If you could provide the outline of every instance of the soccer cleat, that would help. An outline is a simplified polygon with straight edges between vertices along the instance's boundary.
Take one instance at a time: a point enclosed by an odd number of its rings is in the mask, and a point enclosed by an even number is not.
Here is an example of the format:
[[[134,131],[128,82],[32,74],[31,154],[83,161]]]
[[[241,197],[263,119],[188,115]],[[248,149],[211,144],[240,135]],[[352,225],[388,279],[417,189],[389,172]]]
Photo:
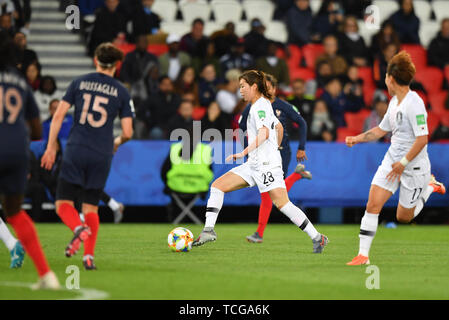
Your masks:
[[[37,283],[32,285],[31,288],[33,290],[48,289],[52,290],[56,290],[60,289],[60,285],[58,280],[54,272],[50,271],[43,275],[45,276],[40,277]]]
[[[119,203],[119,208],[115,210],[113,210],[114,219],[114,223],[116,224],[120,223],[123,218],[123,213],[125,208],[123,204],[121,203]]]
[[[252,235],[246,237],[246,238],[248,242],[257,243],[261,243],[263,242],[263,238],[261,237],[257,231]]]
[[[433,187],[434,191],[435,192],[436,192],[443,195],[446,193],[446,189],[443,183],[436,181],[435,177],[432,173],[431,177],[431,181],[430,179],[429,185]]]
[[[83,263],[85,270],[95,270],[97,269],[94,263],[94,259],[93,256],[89,255],[87,255],[83,257]]]
[[[20,241],[17,241],[14,247],[10,252],[11,259],[10,268],[20,268],[22,265],[24,260],[25,254],[25,252],[23,246],[22,246]]]
[[[321,253],[324,249],[324,248],[328,243],[329,242],[328,238],[324,235],[320,234],[320,236],[319,240],[312,240],[313,244],[313,253]]]
[[[200,246],[206,243],[207,242],[215,241],[217,238],[217,236],[213,228],[204,228],[197,239],[192,243],[192,246]]]
[[[294,171],[296,173],[300,174],[302,177],[303,178],[311,180],[312,178],[312,174],[308,171],[305,170],[305,166],[302,164],[298,163]]]
[[[90,229],[90,228],[86,226],[83,226],[78,228],[75,233],[74,236],[71,241],[66,248],[65,253],[66,257],[71,257],[76,254],[80,247],[82,242],[86,240],[90,235],[91,234]]]
[[[351,261],[345,264],[350,265],[369,265],[370,263],[369,259],[368,257],[361,254],[359,254]]]

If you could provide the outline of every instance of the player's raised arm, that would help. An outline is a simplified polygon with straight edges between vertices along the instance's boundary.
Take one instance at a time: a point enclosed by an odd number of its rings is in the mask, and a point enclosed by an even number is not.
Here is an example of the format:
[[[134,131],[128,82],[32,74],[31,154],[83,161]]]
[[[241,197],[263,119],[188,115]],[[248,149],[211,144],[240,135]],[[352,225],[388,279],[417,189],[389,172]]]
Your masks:
[[[355,136],[347,136],[345,140],[347,146],[351,147],[355,145],[355,144],[367,142],[375,141],[385,136],[388,132],[383,130],[378,126],[377,126],[359,135]]]
[[[276,128],[277,138],[278,146],[280,147],[282,143],[284,131],[284,129],[281,123],[279,122],[278,122],[275,127]]]
[[[264,143],[269,137],[269,129],[264,126],[258,130],[257,136],[255,140],[246,148],[241,152],[236,154],[231,155],[226,158],[226,162],[232,160],[230,159],[234,160],[245,157],[246,156],[251,152]]]

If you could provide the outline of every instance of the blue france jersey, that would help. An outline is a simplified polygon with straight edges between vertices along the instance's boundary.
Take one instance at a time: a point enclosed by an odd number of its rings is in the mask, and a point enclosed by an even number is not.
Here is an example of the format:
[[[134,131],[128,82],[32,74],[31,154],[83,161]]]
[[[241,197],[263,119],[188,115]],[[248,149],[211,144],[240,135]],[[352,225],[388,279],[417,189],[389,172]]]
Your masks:
[[[73,81],[68,88],[63,100],[74,106],[74,122],[67,143],[68,146],[83,146],[97,152],[109,155],[113,154],[113,122],[117,115],[121,118],[134,117],[134,110],[133,103],[127,90],[119,81],[107,75],[100,73],[91,73],[80,77]]]
[[[29,149],[29,133],[26,121],[39,117],[39,110],[34,98],[33,93],[23,76],[14,68],[8,68],[0,72],[0,154],[4,155],[13,154],[27,154]]]

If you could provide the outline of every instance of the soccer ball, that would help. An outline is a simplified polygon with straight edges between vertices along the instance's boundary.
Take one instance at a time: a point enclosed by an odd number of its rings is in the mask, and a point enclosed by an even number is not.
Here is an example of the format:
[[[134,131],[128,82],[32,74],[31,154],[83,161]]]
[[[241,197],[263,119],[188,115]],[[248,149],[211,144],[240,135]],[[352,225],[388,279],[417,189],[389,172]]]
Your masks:
[[[171,250],[175,252],[187,252],[191,250],[193,241],[193,235],[191,231],[185,228],[181,227],[177,227],[170,232],[168,236],[168,245]]]

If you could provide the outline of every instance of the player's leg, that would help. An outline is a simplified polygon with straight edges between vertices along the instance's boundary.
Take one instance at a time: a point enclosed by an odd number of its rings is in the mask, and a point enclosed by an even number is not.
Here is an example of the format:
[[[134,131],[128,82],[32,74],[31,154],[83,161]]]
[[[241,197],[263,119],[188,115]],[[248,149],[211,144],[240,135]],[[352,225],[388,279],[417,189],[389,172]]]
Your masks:
[[[100,200],[104,203],[113,211],[114,219],[114,223],[120,223],[123,217],[124,208],[123,204],[118,202],[107,194],[106,192],[102,191]]]
[[[359,254],[350,262],[346,264],[350,265],[354,265],[369,264],[369,251],[378,227],[378,217],[384,205],[388,200],[392,196],[393,192],[372,183],[369,194],[369,197],[364,215],[362,218],[359,236],[360,240],[359,249]]]
[[[11,259],[10,268],[19,268],[22,266],[25,254],[23,247],[19,241],[13,236],[2,219],[0,217],[0,238],[4,243],[10,253]]]
[[[294,172],[288,176],[285,180],[286,188],[287,188],[287,192],[289,192],[292,186],[298,181],[303,178],[311,180],[312,179],[312,175],[309,171],[305,170],[305,166],[302,164],[298,163],[296,167]]]
[[[443,195],[446,193],[446,189],[443,183],[439,182],[436,180],[434,175],[431,175],[430,181],[428,185],[423,188],[423,191],[421,191],[420,195],[413,213],[413,218],[417,218],[416,217],[422,210],[425,204],[429,198],[431,194],[435,192]]]
[[[96,243],[99,227],[98,206],[91,205],[83,202],[83,211],[87,213],[85,215],[85,219],[86,225],[90,227],[91,234],[88,239],[86,239],[84,243],[84,247],[83,264],[86,270],[95,270],[96,268],[94,261],[94,254]]]
[[[41,246],[34,224],[31,219],[24,210],[21,209],[21,205],[23,200],[23,195],[5,195],[2,202],[3,209],[6,215],[8,223],[10,223],[14,230],[19,240],[22,244],[26,252],[33,262],[40,278],[39,282],[32,288],[37,289],[46,288],[51,289],[59,289],[59,283],[55,274],[50,269],[48,263]]]
[[[214,229],[218,215],[222,207],[225,193],[241,189],[251,185],[240,175],[244,175],[245,164],[235,168],[221,176],[212,183],[210,190],[210,195],[207,203],[206,212],[206,218],[205,227],[197,239],[193,242],[193,246],[200,246],[207,242],[216,240],[217,236]],[[246,179],[250,179],[249,175]]]

